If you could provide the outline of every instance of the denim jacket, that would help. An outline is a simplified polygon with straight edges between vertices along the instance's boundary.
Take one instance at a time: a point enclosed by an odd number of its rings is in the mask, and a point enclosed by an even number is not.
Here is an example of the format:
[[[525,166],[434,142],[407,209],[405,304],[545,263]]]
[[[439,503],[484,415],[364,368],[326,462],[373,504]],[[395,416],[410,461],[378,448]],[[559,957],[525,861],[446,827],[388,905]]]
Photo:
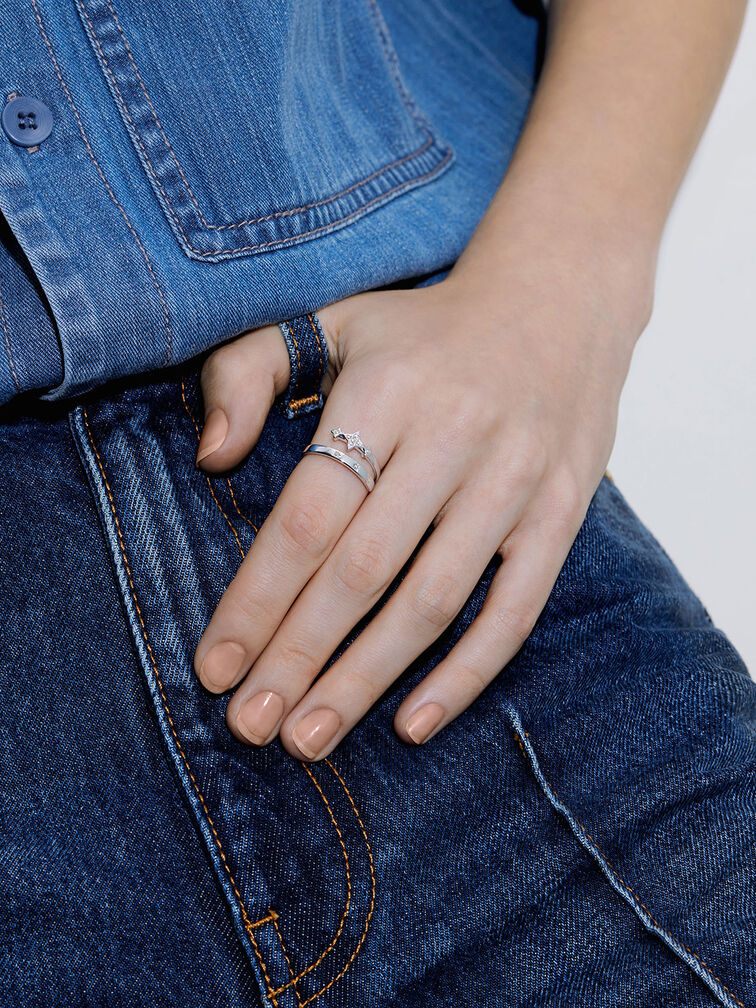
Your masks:
[[[139,0],[0,0],[0,67],[3,128],[0,141],[0,403],[27,389],[53,399],[90,389],[113,377],[144,372],[181,361],[252,327],[301,314],[356,292],[447,268],[457,258],[502,178],[527,111],[537,67],[544,13],[507,0],[340,0],[239,0],[212,4],[148,3]]]

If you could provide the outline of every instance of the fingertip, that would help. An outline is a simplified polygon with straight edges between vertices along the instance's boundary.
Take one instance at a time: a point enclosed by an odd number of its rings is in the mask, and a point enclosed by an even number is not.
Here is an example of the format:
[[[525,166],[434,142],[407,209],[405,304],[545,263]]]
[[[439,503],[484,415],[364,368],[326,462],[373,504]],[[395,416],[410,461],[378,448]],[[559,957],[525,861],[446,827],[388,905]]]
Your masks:
[[[230,426],[227,414],[221,407],[214,407],[209,411],[200,437],[195,465],[199,466],[203,461],[220,449],[226,440]]]

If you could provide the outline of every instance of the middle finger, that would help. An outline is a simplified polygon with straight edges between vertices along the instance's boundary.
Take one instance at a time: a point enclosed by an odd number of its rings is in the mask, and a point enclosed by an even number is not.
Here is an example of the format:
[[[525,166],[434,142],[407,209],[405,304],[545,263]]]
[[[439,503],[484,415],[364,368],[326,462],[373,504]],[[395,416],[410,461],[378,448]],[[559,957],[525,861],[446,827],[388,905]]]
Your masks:
[[[198,645],[194,660],[195,668],[204,686],[212,692],[224,692],[239,682],[271,638],[298,594],[328,556],[367,494],[365,488],[356,475],[332,459],[307,454],[297,464],[233,579],[220,601]],[[352,414],[336,381],[312,441],[341,449],[346,447],[332,439],[330,429],[338,425],[335,417]],[[362,428],[382,432],[370,444],[380,466],[385,465],[396,443],[397,435],[390,414]]]
[[[440,466],[437,447],[407,443],[398,448],[379,480],[326,561],[300,595],[230,703],[226,714],[230,727],[243,739],[261,744],[271,736],[260,727],[273,727],[261,697],[248,707],[249,698],[276,695],[275,705],[282,715],[300,701],[338,645],[379,600],[414,551],[429,526],[459,485],[464,459],[450,466],[448,456]]]

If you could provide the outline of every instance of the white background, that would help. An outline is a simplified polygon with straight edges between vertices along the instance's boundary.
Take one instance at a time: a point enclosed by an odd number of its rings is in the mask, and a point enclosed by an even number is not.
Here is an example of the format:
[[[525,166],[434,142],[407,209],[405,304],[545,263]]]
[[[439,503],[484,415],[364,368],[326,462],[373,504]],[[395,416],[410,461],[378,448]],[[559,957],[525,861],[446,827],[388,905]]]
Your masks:
[[[756,11],[751,3],[734,60],[714,112],[669,218],[661,250],[653,317],[636,348],[621,404],[617,440],[608,468],[629,503],[666,549],[720,628],[726,632],[756,679]]]

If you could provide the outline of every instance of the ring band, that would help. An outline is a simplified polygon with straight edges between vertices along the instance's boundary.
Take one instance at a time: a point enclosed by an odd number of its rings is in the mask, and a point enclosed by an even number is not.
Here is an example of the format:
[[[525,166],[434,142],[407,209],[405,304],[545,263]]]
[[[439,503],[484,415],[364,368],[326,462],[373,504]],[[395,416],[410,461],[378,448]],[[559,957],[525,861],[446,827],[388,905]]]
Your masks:
[[[373,490],[376,481],[370,470],[361,462],[336,449],[317,443],[311,443],[303,450],[302,454],[318,454],[327,456],[335,460],[349,469],[358,477],[369,492]]]

